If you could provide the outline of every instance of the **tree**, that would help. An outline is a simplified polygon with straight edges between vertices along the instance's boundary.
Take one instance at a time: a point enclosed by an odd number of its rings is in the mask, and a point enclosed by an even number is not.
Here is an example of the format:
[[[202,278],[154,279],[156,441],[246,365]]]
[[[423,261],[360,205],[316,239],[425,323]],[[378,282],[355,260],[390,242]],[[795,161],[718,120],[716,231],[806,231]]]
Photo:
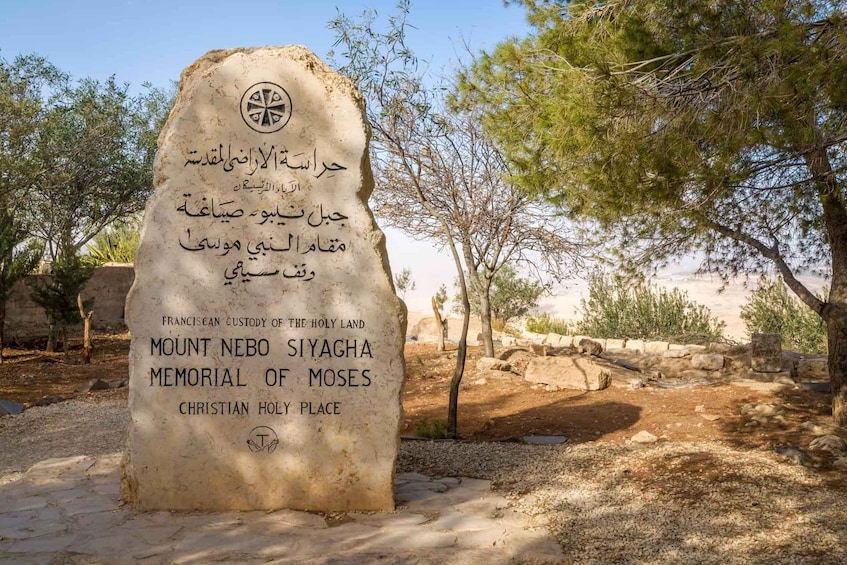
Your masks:
[[[26,231],[21,228],[9,210],[0,209],[0,363],[4,362],[2,350],[5,343],[5,326],[6,304],[14,285],[32,271],[38,263],[43,253],[43,247],[39,242],[27,239]]]
[[[493,277],[489,293],[489,301],[491,316],[495,323],[504,326],[510,321],[526,315],[538,305],[539,299],[548,288],[540,282],[519,277],[513,267],[505,264]],[[478,314],[480,310],[480,296],[473,287],[470,297],[472,312]]]
[[[632,338],[673,341],[683,343],[706,341],[721,337],[725,328],[725,323],[712,316],[708,307],[691,301],[686,293],[677,288],[667,290],[640,278],[633,280],[597,271],[590,276],[588,300],[581,299],[582,319],[577,323],[576,331],[583,334],[603,338]]]
[[[416,285],[414,281],[411,277],[411,269],[408,267],[404,267],[399,274],[395,275],[395,285],[402,299],[405,299],[406,293],[411,290],[415,290]]]
[[[449,111],[442,94],[448,86],[429,87],[404,39],[410,3],[401,0],[398,5],[399,15],[389,19],[389,30],[383,33],[375,30],[376,12],[366,12],[359,23],[341,15],[329,24],[337,36],[336,45],[343,45],[345,64],[336,64],[340,72],[350,77],[366,98],[368,117],[372,130],[371,156],[378,188],[374,193],[375,212],[384,222],[417,238],[430,239],[449,249],[457,270],[459,298],[464,317],[448,412],[448,431],[455,438],[458,389],[464,368],[470,312],[465,272],[478,292],[486,355],[494,355],[488,299],[493,276],[508,261],[537,261],[555,273],[562,267],[559,258],[577,248],[568,240],[564,222],[540,212],[543,203],[521,192],[509,179],[505,160],[483,133],[473,110]]]
[[[847,70],[847,11],[844,3],[815,0],[684,2],[656,0],[545,2],[522,0],[535,31],[526,39],[504,42],[463,77],[462,102],[487,105],[486,127],[508,150],[509,159],[524,172],[524,186],[542,189],[569,213],[593,220],[624,252],[630,266],[661,263],[672,257],[699,251],[705,258],[701,269],[731,276],[775,270],[788,287],[827,323],[830,379],[833,393],[833,415],[837,424],[847,425],[847,165],[847,88],[843,79]],[[803,269],[818,269],[832,275],[828,300],[819,298],[796,277]]]
[[[155,138],[169,108],[170,100],[164,92],[149,88],[144,96],[133,97],[128,94],[128,85],[118,85],[113,78],[103,83],[86,78],[75,85],[67,81],[52,95],[39,123],[40,132],[31,158],[39,164],[41,173],[32,183],[32,205],[28,207],[33,235],[45,240],[50,257],[54,259],[63,254],[62,246],[68,245],[78,250],[111,223],[140,211],[152,190],[153,158],[155,154]]]
[[[446,286],[442,284],[439,288],[436,294],[432,298],[432,307],[436,323],[436,326],[439,330],[438,334],[437,351],[445,351],[445,334],[447,329],[442,314],[445,305],[446,305],[448,298]]]
[[[798,299],[790,294],[782,281],[771,278],[763,278],[751,294],[747,303],[741,308],[740,317],[744,321],[748,334],[759,332],[764,333],[778,333],[782,335],[784,347],[800,353],[827,353],[827,344],[826,325],[819,315],[814,312]],[[819,298],[826,301],[826,295],[822,294]]]
[[[50,282],[36,281],[32,282],[32,300],[44,309],[49,327],[47,351],[55,351],[56,330],[61,337],[63,351],[68,354],[67,326],[86,319],[85,309],[90,308],[90,300],[83,304],[80,297],[81,292],[93,274],[94,264],[79,254],[78,250],[68,245],[60,246],[63,252],[54,262]]]

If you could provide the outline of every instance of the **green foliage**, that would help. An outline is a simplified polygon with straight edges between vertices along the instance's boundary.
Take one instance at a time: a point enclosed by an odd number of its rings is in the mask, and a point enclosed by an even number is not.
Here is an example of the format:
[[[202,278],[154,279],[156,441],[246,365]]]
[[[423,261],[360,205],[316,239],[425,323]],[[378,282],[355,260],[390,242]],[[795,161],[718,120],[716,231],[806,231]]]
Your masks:
[[[553,333],[561,335],[573,335],[576,331],[567,320],[551,316],[545,312],[528,318],[526,322],[526,327],[527,331],[538,334],[546,334]]]
[[[411,269],[408,267],[404,267],[400,273],[396,275],[394,280],[395,286],[401,298],[405,299],[406,293],[411,290],[415,290],[416,286],[415,282],[411,279]]]
[[[60,327],[71,325],[80,321],[80,316],[77,301],[77,297],[90,279],[96,266],[86,258],[81,256],[76,252],[69,253],[66,248],[66,255],[59,258],[53,263],[53,270],[49,282],[38,280],[32,283],[32,299],[35,303],[43,308],[50,324]],[[92,300],[86,300],[83,305],[86,310],[90,309]]]
[[[415,422],[414,435],[421,437],[433,439],[445,439],[447,436],[447,425],[443,420],[430,418],[423,418]]]
[[[725,323],[711,316],[708,307],[690,301],[686,293],[675,288],[669,291],[643,280],[628,284],[623,278],[594,273],[589,282],[589,299],[580,301],[583,316],[576,329],[579,333],[599,338],[632,338],[656,340],[671,340],[684,343],[705,338],[721,338]]]
[[[139,217],[132,217],[125,220],[120,220],[96,235],[87,247],[88,257],[98,266],[108,262],[121,263],[133,263],[139,243],[141,223]]]
[[[152,190],[152,167],[158,133],[174,100],[174,93],[144,85],[146,89],[141,95],[130,96],[127,84],[118,84],[113,77],[103,82],[90,79],[73,80],[41,58],[17,57],[11,64],[0,58],[0,205],[16,205],[16,215],[32,236],[43,240],[52,259],[64,254],[63,245],[80,248],[106,226],[141,209]]]
[[[778,333],[782,335],[784,348],[795,352],[804,353],[823,354],[827,353],[827,330],[825,321],[808,307],[788,292],[787,288],[780,280],[763,278],[746,303],[741,309],[740,317],[744,321],[748,335],[759,332],[764,333]],[[825,292],[818,299],[826,300]]]
[[[446,304],[449,298],[446,285],[442,284],[439,288],[436,294],[433,298],[435,302],[436,307],[438,308],[439,312],[443,312],[444,307]]]
[[[0,310],[5,310],[5,303],[14,285],[33,270],[37,265],[43,253],[43,245],[36,241],[27,240],[28,236],[11,214],[10,210],[0,210]]]
[[[524,316],[537,306],[539,299],[548,288],[541,283],[520,277],[511,266],[505,265],[497,271],[492,280],[489,296],[491,316],[498,324],[502,328],[512,320]],[[476,288],[472,287],[469,296],[472,313],[476,315],[480,315],[480,296]],[[461,306],[457,305],[457,309]]]

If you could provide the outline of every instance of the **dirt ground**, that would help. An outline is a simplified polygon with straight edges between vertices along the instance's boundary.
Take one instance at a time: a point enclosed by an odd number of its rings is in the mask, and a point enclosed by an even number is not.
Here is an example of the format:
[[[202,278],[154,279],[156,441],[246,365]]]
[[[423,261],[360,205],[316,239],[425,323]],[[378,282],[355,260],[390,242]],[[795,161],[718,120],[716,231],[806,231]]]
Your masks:
[[[806,447],[815,436],[808,431],[811,424],[831,425],[830,394],[788,387],[759,390],[734,383],[713,384],[669,389],[650,387],[632,388],[618,378],[609,389],[593,392],[567,391],[547,391],[543,385],[533,385],[518,378],[493,379],[491,373],[477,374],[475,366],[482,349],[471,347],[459,395],[459,433],[462,439],[503,441],[519,439],[529,435],[562,435],[572,444],[595,441],[623,443],[642,430],[671,441],[715,440],[750,449],[774,448],[787,445]],[[0,398],[30,405],[83,394],[96,395],[104,392],[76,393],[78,386],[92,379],[114,381],[127,378],[129,334],[96,336],[93,364],[83,365],[78,348],[68,354],[9,348],[4,349],[5,363],[0,366]],[[414,436],[433,422],[446,420],[449,388],[456,357],[456,351],[437,352],[433,345],[409,343],[406,347],[407,379],[403,394],[404,416],[401,434]],[[812,453],[813,465],[825,470],[833,463],[828,453]],[[777,414],[771,418],[761,418],[750,406],[773,405]],[[512,360],[528,358],[532,353],[522,352]]]

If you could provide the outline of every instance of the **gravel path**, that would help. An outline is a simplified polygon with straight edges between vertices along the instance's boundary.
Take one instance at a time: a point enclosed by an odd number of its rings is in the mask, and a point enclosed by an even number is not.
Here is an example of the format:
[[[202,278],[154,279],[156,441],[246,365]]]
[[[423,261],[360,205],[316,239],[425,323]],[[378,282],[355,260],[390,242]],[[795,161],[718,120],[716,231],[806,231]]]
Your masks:
[[[533,446],[516,443],[470,443],[403,441],[397,472],[417,472],[432,476],[459,476],[490,479],[503,495],[515,501],[518,508],[545,521],[573,563],[788,563],[831,564],[847,562],[847,503],[843,475],[814,471],[783,460],[769,450],[742,450],[716,442],[687,443],[663,442],[646,445],[593,442],[572,446]],[[11,482],[34,463],[53,457],[114,454],[122,449],[128,420],[125,391],[115,391],[25,411],[20,416],[0,418],[0,484]]]

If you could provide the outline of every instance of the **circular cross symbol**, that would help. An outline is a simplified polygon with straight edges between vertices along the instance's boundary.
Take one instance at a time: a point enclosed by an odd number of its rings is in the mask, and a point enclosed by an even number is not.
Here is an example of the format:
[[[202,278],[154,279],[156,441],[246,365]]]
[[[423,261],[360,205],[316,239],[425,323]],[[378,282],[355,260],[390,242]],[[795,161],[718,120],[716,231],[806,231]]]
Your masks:
[[[288,122],[291,116],[291,100],[289,94],[279,85],[269,82],[259,82],[247,89],[244,93],[241,100],[241,114],[246,124],[255,131],[262,133],[273,133],[284,127]]]
[[[255,453],[264,452],[271,453],[275,451],[279,443],[278,437],[274,430],[266,426],[259,426],[251,430],[250,435],[247,441],[247,444],[251,451]]]

